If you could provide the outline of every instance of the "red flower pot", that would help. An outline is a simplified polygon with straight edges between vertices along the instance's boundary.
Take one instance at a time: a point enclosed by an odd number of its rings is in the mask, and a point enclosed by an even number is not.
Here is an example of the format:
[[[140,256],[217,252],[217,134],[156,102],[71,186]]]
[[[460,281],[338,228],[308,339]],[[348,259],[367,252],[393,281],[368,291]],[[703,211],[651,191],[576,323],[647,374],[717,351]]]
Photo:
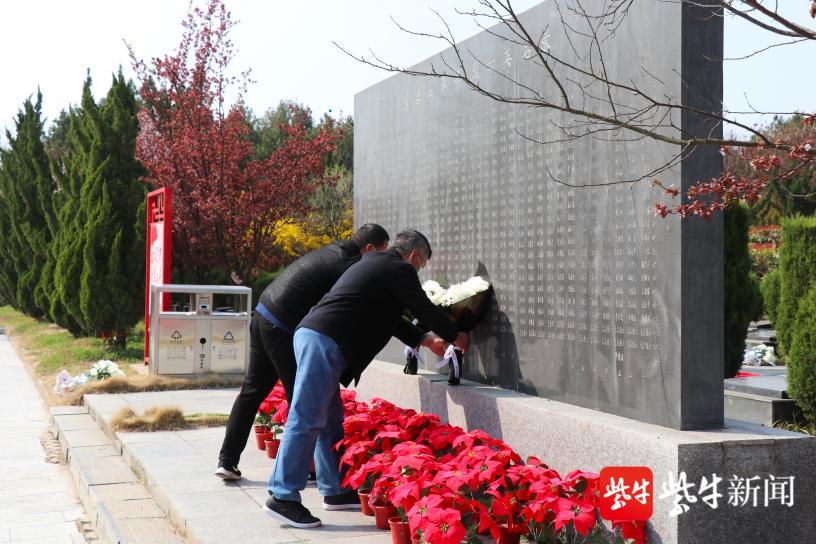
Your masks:
[[[504,526],[500,526],[500,534],[496,544],[520,544],[520,533],[512,533]]]
[[[271,459],[275,459],[280,445],[280,439],[270,438],[265,440],[265,445],[267,456]]]
[[[374,505],[373,507],[376,525],[380,529],[385,530],[389,530],[389,518],[394,517],[397,512],[395,507],[391,505],[384,506]]]
[[[409,525],[399,517],[392,517],[387,521],[390,527],[392,539],[392,544],[410,544],[411,540]]]
[[[370,490],[358,490],[358,495],[360,499],[361,509],[362,514],[368,516],[374,516],[374,512],[369,502],[370,496]]]
[[[267,435],[271,434],[268,426],[260,426],[256,425],[254,428],[257,447],[262,450],[266,449],[265,442]]]

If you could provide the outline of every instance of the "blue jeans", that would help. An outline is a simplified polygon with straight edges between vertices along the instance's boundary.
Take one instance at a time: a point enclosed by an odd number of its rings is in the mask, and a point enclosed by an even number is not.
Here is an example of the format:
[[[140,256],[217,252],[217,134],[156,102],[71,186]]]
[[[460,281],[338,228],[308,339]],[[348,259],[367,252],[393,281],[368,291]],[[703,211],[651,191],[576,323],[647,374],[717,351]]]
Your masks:
[[[308,328],[298,328],[294,334],[293,343],[297,366],[293,397],[275,465],[268,484],[268,492],[278,499],[301,502],[300,491],[305,488],[311,460],[315,460],[318,490],[322,496],[343,494],[339,464],[340,455],[333,446],[344,437],[343,422],[344,417],[339,385],[340,376],[348,364],[334,339]]]

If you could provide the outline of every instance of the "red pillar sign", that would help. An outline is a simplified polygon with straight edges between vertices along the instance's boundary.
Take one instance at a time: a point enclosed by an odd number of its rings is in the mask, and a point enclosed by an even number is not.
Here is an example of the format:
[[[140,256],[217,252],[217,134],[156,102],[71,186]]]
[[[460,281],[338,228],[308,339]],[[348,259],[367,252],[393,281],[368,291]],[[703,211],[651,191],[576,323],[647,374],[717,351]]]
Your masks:
[[[146,278],[145,291],[145,333],[144,360],[147,364],[149,357],[149,344],[151,285],[171,283],[172,215],[172,191],[168,188],[162,188],[151,192],[147,196]],[[162,307],[165,310],[169,309],[170,299],[168,294],[163,294]]]

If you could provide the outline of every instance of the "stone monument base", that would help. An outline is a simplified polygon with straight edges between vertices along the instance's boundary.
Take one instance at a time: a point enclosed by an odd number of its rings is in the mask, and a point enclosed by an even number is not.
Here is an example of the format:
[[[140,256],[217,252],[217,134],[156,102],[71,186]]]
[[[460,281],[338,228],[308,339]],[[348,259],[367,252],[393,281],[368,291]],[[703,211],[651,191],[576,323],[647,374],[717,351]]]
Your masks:
[[[685,544],[729,542],[808,542],[816,531],[816,437],[729,420],[724,429],[703,431],[680,431],[463,380],[460,386],[448,386],[444,375],[423,371],[414,376],[403,374],[399,365],[374,361],[364,374],[357,389],[360,400],[381,397],[403,407],[439,414],[443,420],[467,429],[480,428],[513,446],[522,456],[535,455],[563,475],[570,470],[583,469],[597,472],[608,466],[647,466],[654,472],[654,516],[650,521],[650,543]],[[683,500],[689,509],[676,517],[669,514],[675,506],[674,495],[659,498],[670,481],[676,482],[682,472],[686,475],[691,500]],[[711,482],[713,474],[722,479],[715,491],[720,494],[714,508],[710,507],[712,490],[700,490],[702,476]],[[786,483],[793,479],[793,504],[787,506]]]
[[[744,421],[770,427],[777,421],[793,422],[802,416],[795,403],[787,394],[787,370],[784,366],[766,367],[759,367],[743,366],[741,370],[759,375],[724,380],[724,406],[726,418]]]

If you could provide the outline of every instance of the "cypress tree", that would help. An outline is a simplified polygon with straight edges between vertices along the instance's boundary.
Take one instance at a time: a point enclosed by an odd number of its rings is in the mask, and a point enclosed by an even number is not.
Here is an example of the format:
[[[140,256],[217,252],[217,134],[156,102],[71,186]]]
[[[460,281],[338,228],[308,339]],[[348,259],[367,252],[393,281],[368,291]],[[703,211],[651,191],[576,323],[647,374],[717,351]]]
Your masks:
[[[139,179],[145,172],[135,157],[135,142],[139,129],[137,117],[138,106],[132,84],[126,82],[121,72],[115,77],[102,107],[94,112],[94,124],[98,130],[93,134],[97,139],[91,147],[99,159],[98,166],[88,171],[80,196],[80,205],[86,222],[83,226],[82,271],[80,282],[80,304],[83,325],[88,333],[93,333],[124,345],[126,331],[138,321],[143,312],[144,254],[143,220],[141,214],[147,188]]]
[[[806,295],[801,298],[791,333],[791,344],[787,358],[788,380],[788,392],[798,405],[811,423],[816,423],[816,283],[809,288]]]
[[[0,305],[14,304],[14,295],[16,287],[16,281],[13,281],[13,271],[10,248],[10,232],[11,224],[9,216],[11,212],[8,207],[8,192],[6,168],[6,151],[0,148]]]
[[[93,149],[98,130],[94,121],[98,116],[98,109],[91,93],[91,79],[89,75],[84,82],[80,109],[71,109],[66,141],[66,150],[63,156],[55,159],[52,165],[60,190],[58,218],[60,230],[52,249],[55,260],[54,279],[54,290],[52,294],[49,315],[59,325],[67,329],[75,335],[79,335],[86,331],[80,304],[80,281],[83,264],[83,231],[86,220],[85,212],[81,205],[80,199],[86,180],[88,171],[95,168],[99,153]]]
[[[782,246],[780,250],[779,270],[780,276],[780,295],[776,313],[777,317],[776,327],[780,344],[785,351],[791,349],[796,317],[800,303],[810,288],[816,281],[816,217],[795,216],[782,221]]]
[[[47,291],[38,287],[51,284],[47,275],[41,282],[49,248],[52,240],[52,229],[56,225],[52,201],[55,185],[50,174],[48,159],[43,143],[43,123],[41,115],[42,95],[38,91],[36,102],[26,100],[15,121],[15,134],[6,133],[10,148],[1,152],[0,191],[3,200],[0,242],[2,246],[2,258],[0,288],[15,307],[31,316],[40,317],[47,313],[49,304]]]
[[[736,375],[741,366],[749,322],[761,313],[762,300],[757,278],[750,269],[751,263],[748,247],[749,212],[745,205],[729,206],[724,213],[725,236],[724,251],[724,311],[725,321],[724,334],[725,351],[724,358],[724,378],[730,378]]]

